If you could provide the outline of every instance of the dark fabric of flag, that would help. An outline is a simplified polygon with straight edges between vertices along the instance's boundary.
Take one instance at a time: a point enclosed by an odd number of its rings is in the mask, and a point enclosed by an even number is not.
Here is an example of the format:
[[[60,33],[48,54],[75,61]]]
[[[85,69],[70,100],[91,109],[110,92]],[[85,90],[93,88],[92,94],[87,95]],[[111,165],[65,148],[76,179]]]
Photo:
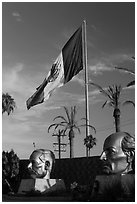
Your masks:
[[[77,75],[83,68],[82,55],[82,27],[80,27],[73,35],[65,45],[62,50],[63,59],[64,69],[64,84],[71,80],[73,76]]]

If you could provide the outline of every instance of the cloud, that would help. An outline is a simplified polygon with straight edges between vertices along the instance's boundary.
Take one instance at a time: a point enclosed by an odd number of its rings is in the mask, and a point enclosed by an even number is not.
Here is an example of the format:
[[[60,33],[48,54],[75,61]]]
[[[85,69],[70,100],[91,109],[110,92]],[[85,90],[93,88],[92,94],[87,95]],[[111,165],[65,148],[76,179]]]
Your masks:
[[[102,74],[102,72],[107,71],[112,71],[112,69],[105,64],[100,62],[97,63],[97,64],[89,66],[89,70],[92,71],[94,75]]]
[[[125,90],[135,90],[135,85],[127,87],[122,88]]]
[[[7,151],[11,150],[12,147],[16,153],[17,151],[18,156],[24,158],[28,158],[33,149],[32,143],[35,142],[38,149],[40,147],[50,148],[51,150],[52,146],[52,143],[50,138],[50,134],[49,137],[47,133],[47,128],[49,125],[49,123],[45,124],[47,123],[39,121],[34,121],[34,117],[31,119],[27,121],[18,121],[15,115],[17,114],[13,114],[8,117],[7,115],[3,115],[2,132],[3,137],[2,138],[2,146],[3,150]],[[42,142],[46,140],[45,144]],[[45,136],[46,134],[46,138]]]
[[[4,93],[8,92],[15,100],[17,108],[14,112],[14,116],[18,121],[26,121],[30,118],[40,118],[43,113],[43,109],[46,111],[50,111],[59,109],[62,106],[66,106],[72,104],[80,104],[81,102],[80,100],[82,96],[79,94],[74,94],[68,93],[64,91],[63,87],[56,90],[52,95],[49,100],[48,100],[44,103],[31,108],[32,109],[28,111],[26,107],[26,101],[35,91],[37,86],[42,82],[44,78],[41,79],[42,74],[40,73],[33,75],[32,76],[31,70],[29,73],[29,68],[25,65],[21,63],[19,63],[13,66],[4,66],[3,68],[2,79],[2,83],[3,87],[2,88]],[[84,82],[82,78],[83,77],[83,73],[82,73],[73,78],[72,83],[77,82],[82,85],[83,85]]]
[[[77,75],[73,77],[71,81],[72,82],[73,81],[77,82],[82,86],[84,86],[85,82],[82,76],[81,78],[79,75]]]
[[[4,90],[15,90],[19,87],[17,85],[19,81],[18,78],[19,73],[22,71],[23,67],[23,65],[21,64],[17,64],[17,65],[11,68],[7,67],[4,67],[3,69],[2,78],[2,82]]]
[[[7,92],[12,95],[13,95],[13,98],[16,99],[16,102],[21,109],[22,105],[24,106],[23,101],[27,98],[30,93],[32,93],[33,87],[33,81],[31,81],[29,75],[24,73],[23,74],[25,67],[23,64],[19,63],[14,66],[11,66],[3,67],[2,76],[2,90],[3,92]]]
[[[129,61],[133,60],[132,59],[131,56],[133,55],[129,54],[121,53],[114,54],[110,54],[112,55],[106,54],[105,53],[103,54],[99,58],[95,58],[91,60],[90,58],[89,63],[89,69],[92,73],[92,74],[97,75],[104,74],[102,73],[108,71],[108,72],[112,71],[116,71],[115,68],[115,66],[117,66],[122,63]]]
[[[22,22],[22,18],[19,12],[15,11],[12,13],[12,15],[15,19],[17,22]]]

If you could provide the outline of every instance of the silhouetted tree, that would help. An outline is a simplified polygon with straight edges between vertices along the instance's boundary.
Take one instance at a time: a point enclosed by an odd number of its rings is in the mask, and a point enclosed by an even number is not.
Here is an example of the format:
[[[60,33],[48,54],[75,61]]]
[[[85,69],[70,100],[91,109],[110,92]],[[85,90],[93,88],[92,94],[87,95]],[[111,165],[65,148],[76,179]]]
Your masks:
[[[98,88],[100,92],[106,96],[108,98],[102,106],[103,109],[106,105],[110,105],[108,106],[113,107],[114,111],[113,110],[113,115],[115,122],[115,126],[116,132],[119,132],[120,130],[120,114],[121,116],[120,107],[120,97],[122,88],[120,84],[119,86],[117,85],[110,86],[106,89],[108,90],[105,90],[100,86],[94,83],[90,82],[89,84],[90,84]]]
[[[87,136],[84,140],[84,146],[85,144],[88,150],[89,154],[90,157],[90,152],[91,148],[92,148],[96,145],[97,139],[91,135]]]
[[[16,106],[16,104],[13,98],[7,93],[6,94],[2,93],[2,115],[4,112],[8,112],[7,113],[9,116],[11,112],[13,112]]]

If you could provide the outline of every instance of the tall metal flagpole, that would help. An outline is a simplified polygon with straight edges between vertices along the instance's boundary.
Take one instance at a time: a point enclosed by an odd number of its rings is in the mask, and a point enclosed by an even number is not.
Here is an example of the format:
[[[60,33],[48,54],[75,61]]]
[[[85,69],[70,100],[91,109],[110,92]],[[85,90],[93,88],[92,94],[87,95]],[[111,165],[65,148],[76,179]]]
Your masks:
[[[82,26],[82,40],[83,56],[83,68],[85,71],[85,106],[86,122],[86,139],[89,134],[90,134],[89,129],[89,110],[88,95],[88,76],[87,61],[87,46],[86,31],[86,22],[84,19]],[[86,154],[87,158],[89,156],[88,153],[88,149],[86,146]]]

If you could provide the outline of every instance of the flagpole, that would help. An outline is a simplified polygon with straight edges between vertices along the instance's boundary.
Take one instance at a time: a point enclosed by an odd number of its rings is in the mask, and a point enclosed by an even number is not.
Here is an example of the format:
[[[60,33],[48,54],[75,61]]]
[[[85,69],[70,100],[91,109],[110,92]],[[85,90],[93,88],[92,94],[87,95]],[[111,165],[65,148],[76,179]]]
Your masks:
[[[83,54],[83,68],[85,71],[85,107],[86,123],[86,139],[89,134],[90,134],[89,129],[89,110],[88,95],[88,76],[87,61],[87,46],[86,31],[86,22],[84,19],[82,26],[82,46],[83,52],[82,50]],[[86,155],[88,158],[88,149],[86,146]]]

